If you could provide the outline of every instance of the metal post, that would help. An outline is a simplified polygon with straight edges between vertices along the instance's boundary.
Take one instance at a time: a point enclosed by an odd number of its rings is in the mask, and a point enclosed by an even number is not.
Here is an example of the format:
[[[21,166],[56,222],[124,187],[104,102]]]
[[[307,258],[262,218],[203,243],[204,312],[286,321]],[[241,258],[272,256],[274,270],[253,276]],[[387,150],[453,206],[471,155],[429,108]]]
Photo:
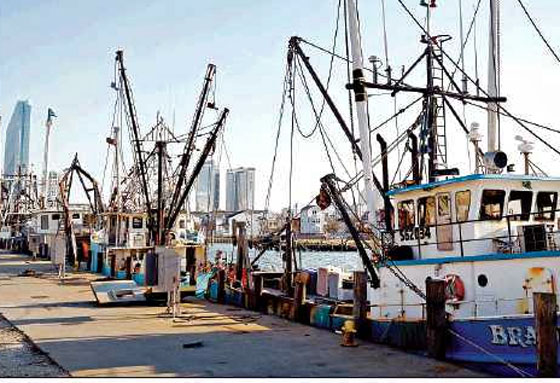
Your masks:
[[[497,30],[499,9],[497,0],[490,0],[490,10],[489,14],[490,20],[489,29],[490,27],[489,36],[488,75],[488,97],[494,98],[499,96],[499,74],[498,70],[499,60],[499,38]],[[497,133],[498,107],[497,102],[493,101],[488,103],[488,151],[493,152],[500,148],[497,142]]]
[[[156,241],[156,245],[162,245],[164,241],[163,237],[164,221],[163,186],[163,169],[164,155],[166,143],[163,141],[157,141],[156,144],[158,160],[157,197],[157,218]]]
[[[461,257],[464,257],[464,247],[462,235],[462,228],[461,223],[462,222],[458,221],[459,239],[460,245]]]

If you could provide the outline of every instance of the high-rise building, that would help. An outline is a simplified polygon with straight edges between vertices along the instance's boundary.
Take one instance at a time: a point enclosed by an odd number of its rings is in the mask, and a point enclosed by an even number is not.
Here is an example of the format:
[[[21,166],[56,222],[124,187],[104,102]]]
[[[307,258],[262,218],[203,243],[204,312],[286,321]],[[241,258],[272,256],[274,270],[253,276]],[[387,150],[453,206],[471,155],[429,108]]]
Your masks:
[[[255,168],[238,168],[236,169],[229,169],[227,173],[226,182],[226,210],[231,211],[254,210],[255,171]]]
[[[197,184],[195,198],[196,211],[203,212],[207,212],[219,209],[219,181],[220,175],[218,166],[216,167],[213,160],[209,159],[204,164],[197,178]]]
[[[226,210],[231,212],[232,211],[236,211],[236,196],[235,171],[231,169],[228,169],[226,175]]]
[[[29,164],[29,152],[30,122],[31,106],[27,100],[17,102],[6,130],[4,153],[4,175],[16,175],[19,169],[23,174],[28,170]]]

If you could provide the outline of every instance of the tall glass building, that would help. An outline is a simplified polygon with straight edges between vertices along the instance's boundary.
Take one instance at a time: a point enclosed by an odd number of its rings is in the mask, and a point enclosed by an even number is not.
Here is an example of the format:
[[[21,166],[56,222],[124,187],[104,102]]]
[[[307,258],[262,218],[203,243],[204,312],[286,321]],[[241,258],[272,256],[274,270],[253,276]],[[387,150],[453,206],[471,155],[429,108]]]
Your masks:
[[[226,210],[231,211],[254,210],[255,178],[255,168],[238,168],[236,169],[230,169],[227,171],[226,182]]]
[[[4,153],[4,175],[11,175],[17,174],[19,169],[23,174],[28,170],[29,164],[30,120],[31,106],[27,100],[17,102],[6,130]]]
[[[219,167],[215,166],[213,159],[209,159],[204,164],[197,178],[196,195],[195,203],[196,205],[196,211],[203,212],[207,212],[215,210],[218,210],[220,194],[219,193],[220,185],[219,181],[220,177]]]

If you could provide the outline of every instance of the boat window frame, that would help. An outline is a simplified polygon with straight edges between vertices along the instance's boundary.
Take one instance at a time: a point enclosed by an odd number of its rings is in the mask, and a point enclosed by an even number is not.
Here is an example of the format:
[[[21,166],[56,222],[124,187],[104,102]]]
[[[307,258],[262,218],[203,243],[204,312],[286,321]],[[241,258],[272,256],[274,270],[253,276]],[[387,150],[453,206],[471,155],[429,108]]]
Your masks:
[[[436,196],[432,195],[428,195],[430,196],[425,196],[417,198],[416,203],[417,216],[418,226],[421,227],[429,227],[437,225],[437,220],[436,216],[437,212],[436,203]],[[428,204],[421,204],[422,199],[426,201],[429,199],[433,199],[433,203],[432,222],[428,223],[422,223],[422,220],[426,218],[428,210],[426,208]],[[422,205],[424,206],[424,210],[422,215],[420,209]]]
[[[144,226],[143,217],[134,217],[133,215],[132,220],[132,229],[142,229]],[[139,226],[138,223],[138,222],[140,222]]]
[[[50,221],[49,218],[49,214],[42,214],[40,217],[40,229],[43,230],[49,230],[49,226]]]
[[[455,213],[455,217],[457,222],[465,222],[469,221],[469,219],[473,198],[473,193],[470,189],[467,189],[463,190],[457,191],[454,193]],[[459,204],[457,202],[457,198],[459,193],[468,193],[469,196],[469,200],[467,206],[465,219],[460,219],[460,215],[458,209]]]
[[[503,219],[504,213],[503,215],[506,199],[506,194],[507,196],[506,190],[502,189],[483,189],[480,195],[480,199],[479,218],[480,221],[499,221]],[[487,214],[482,210],[485,205],[483,202],[485,192],[498,192],[503,193],[502,198],[499,217],[493,217],[489,216],[487,217],[483,217],[483,214]]]
[[[450,222],[453,222],[453,211],[452,200],[451,192],[441,192],[436,194],[436,223],[440,223],[438,219],[447,216],[449,217]],[[447,197],[448,201],[448,213],[446,214],[440,214],[440,198],[444,196]]]
[[[554,191],[549,191],[541,190],[537,191],[535,200],[534,205],[535,209],[534,220],[541,222],[549,222],[554,221],[556,211],[558,204],[558,192]],[[539,211],[538,207],[538,203],[539,199],[538,196],[544,193],[550,194],[554,195],[553,205],[551,210]],[[550,214],[550,218],[543,218],[543,214]]]
[[[409,198],[411,199],[403,200],[397,203],[398,225],[398,229],[400,230],[404,230],[414,228],[416,225],[416,200],[413,198]],[[412,209],[408,211],[412,211],[412,224],[410,225],[403,225],[403,223],[404,219],[401,219],[401,213],[402,207],[405,203],[407,204],[412,203]]]
[[[534,192],[531,190],[525,190],[511,189],[508,194],[507,203],[505,206],[506,210],[506,215],[509,220],[516,221],[521,221],[526,222],[530,221],[533,204],[533,198]],[[509,209],[509,205],[511,201],[511,197],[512,193],[526,193],[530,194],[530,199],[528,205],[528,210],[524,209],[523,202],[521,199],[521,213],[517,214],[513,213],[510,215]]]

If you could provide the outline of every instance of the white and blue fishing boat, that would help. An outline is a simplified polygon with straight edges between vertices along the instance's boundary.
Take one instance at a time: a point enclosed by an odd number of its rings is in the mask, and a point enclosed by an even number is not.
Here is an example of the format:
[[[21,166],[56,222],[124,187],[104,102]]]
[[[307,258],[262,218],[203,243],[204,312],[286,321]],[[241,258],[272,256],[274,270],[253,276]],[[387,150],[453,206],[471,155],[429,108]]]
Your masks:
[[[419,58],[395,79],[387,69],[384,81],[379,81],[379,59],[372,56],[373,74],[370,81],[363,64],[356,0],[346,0],[352,80],[347,87],[353,92],[355,113],[361,139],[355,140],[324,90],[323,95],[348,137],[363,166],[362,173],[340,187],[341,180],[333,175],[324,177],[322,192],[316,203],[323,207],[335,202],[357,243],[372,284],[368,293],[374,336],[383,327],[381,338],[386,337],[389,326],[405,328],[407,323],[420,323],[426,319],[425,284],[428,278],[444,279],[450,336],[446,348],[446,358],[507,376],[535,376],[537,359],[533,293],[558,293],[557,281],[560,276],[560,219],[558,204],[560,177],[548,176],[530,159],[534,144],[517,135],[518,149],[523,159],[524,171],[517,175],[504,149],[500,144],[500,116],[523,128],[553,150],[552,145],[528,127],[544,127],[515,116],[504,107],[505,98],[500,94],[499,5],[497,0],[489,0],[488,76],[486,89],[466,73],[461,61],[466,43],[461,30],[460,59],[452,59],[443,46],[450,36],[433,34],[430,21],[437,5],[435,0],[420,2],[426,13],[423,20],[416,18],[413,11],[400,0],[397,6],[406,12],[421,31],[424,48]],[[422,109],[415,121],[389,146],[379,134],[380,153],[377,159],[372,156],[370,117],[368,107],[368,89],[387,90],[390,95],[415,93],[420,95]],[[471,174],[461,175],[458,169],[450,166],[454,148],[448,144],[448,118],[466,135],[473,164]],[[350,218],[352,207],[343,201],[342,192],[355,186],[360,179],[367,208],[361,213],[369,229],[359,232]],[[405,163],[411,166],[406,178],[394,184],[389,184],[389,153],[400,145],[404,146],[399,164]],[[487,115],[486,130],[457,111],[461,104],[480,105]],[[419,86],[407,84],[415,78],[409,74],[423,64],[427,82]],[[309,62],[299,47],[300,38],[292,38],[292,52],[309,68]],[[374,166],[382,163],[383,177],[381,181],[376,178]],[[455,71],[461,79],[455,80]]]

